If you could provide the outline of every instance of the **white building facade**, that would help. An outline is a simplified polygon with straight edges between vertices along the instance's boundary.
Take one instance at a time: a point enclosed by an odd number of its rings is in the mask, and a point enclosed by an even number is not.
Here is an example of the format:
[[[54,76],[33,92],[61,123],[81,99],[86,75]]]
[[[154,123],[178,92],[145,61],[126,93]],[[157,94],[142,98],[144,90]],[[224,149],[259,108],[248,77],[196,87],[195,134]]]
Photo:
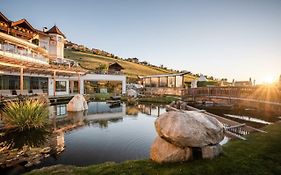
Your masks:
[[[78,93],[85,94],[84,85],[85,81],[119,81],[122,85],[122,93],[126,92],[126,75],[102,74],[92,74],[76,65],[77,64],[71,64],[73,61],[64,58],[64,50],[65,36],[56,25],[48,30],[41,31],[34,28],[24,19],[14,22],[7,19],[0,11],[0,96],[26,95],[44,93],[50,96],[63,96]]]

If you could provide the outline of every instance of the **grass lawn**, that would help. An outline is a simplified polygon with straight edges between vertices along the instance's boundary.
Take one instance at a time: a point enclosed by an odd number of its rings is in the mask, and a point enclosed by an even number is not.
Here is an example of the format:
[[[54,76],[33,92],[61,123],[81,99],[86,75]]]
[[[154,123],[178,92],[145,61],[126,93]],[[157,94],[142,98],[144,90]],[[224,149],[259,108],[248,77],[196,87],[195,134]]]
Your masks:
[[[112,98],[113,94],[111,93],[93,93],[95,94],[91,94],[87,96],[90,97],[96,100],[97,101],[104,101],[110,99],[111,96]]]
[[[123,71],[128,77],[137,78],[138,75],[144,75],[163,74],[167,74],[174,73],[174,72],[167,70],[155,67],[143,65],[123,60],[117,60],[113,58],[87,53],[80,52],[67,49],[65,49],[65,57],[77,61],[84,67],[89,69],[93,69],[97,68],[100,64],[106,64],[107,66],[112,63],[117,62],[122,65],[123,68],[124,66],[124,71]]]
[[[223,155],[213,160],[198,160],[190,162],[171,164],[156,164],[149,160],[128,161],[120,164],[114,163],[106,163],[84,167],[66,166],[61,165],[45,168],[28,173],[29,175],[50,174],[100,174],[100,175],[107,174],[121,174],[126,175],[128,174],[143,175],[147,174],[164,175],[189,174],[194,175],[198,174],[203,175],[258,175],[281,174],[281,123],[279,122],[266,128],[267,133],[254,133],[247,136],[248,141],[235,140],[230,142],[223,147],[224,151]]]

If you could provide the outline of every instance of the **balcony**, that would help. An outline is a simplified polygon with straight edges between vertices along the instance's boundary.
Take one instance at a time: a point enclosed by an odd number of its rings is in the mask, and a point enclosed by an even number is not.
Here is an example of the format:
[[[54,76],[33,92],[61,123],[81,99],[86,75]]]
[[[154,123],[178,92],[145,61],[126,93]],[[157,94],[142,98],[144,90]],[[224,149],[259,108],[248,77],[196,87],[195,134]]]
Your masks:
[[[37,53],[29,53],[26,51],[16,50],[18,49],[13,48],[9,48],[9,45],[5,44],[0,44],[0,56],[2,56],[19,60],[24,61],[26,61],[41,64],[49,64],[49,61],[47,57],[44,57],[44,56]]]
[[[5,31],[3,32],[8,32],[8,27],[7,27],[0,25],[0,30]]]
[[[13,29],[10,29],[10,34],[23,37],[24,38],[29,40],[29,39],[33,38],[34,34],[35,33],[29,33],[17,30]]]

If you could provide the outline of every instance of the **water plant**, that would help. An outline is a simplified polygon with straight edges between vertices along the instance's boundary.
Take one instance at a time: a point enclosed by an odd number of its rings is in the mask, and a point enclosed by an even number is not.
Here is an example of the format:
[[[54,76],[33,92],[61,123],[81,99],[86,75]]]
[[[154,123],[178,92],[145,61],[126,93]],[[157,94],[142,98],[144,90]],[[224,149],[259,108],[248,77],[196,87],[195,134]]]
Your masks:
[[[28,100],[20,101],[13,101],[9,102],[4,106],[3,115],[3,119],[4,123],[7,128],[16,128],[21,131],[28,129],[41,128],[45,127],[48,123],[48,109],[47,104],[39,100],[34,100],[26,99]]]

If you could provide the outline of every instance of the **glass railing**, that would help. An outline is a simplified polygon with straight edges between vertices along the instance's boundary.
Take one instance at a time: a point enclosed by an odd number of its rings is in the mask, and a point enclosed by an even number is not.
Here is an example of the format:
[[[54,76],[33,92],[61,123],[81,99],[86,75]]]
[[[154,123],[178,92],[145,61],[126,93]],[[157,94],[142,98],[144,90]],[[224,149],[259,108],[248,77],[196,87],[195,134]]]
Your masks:
[[[4,56],[10,57],[15,59],[19,59],[25,61],[33,62],[41,64],[48,64],[48,58],[47,58],[40,54],[34,53],[28,53],[24,51],[18,50],[14,48],[8,48],[9,46],[4,44],[0,44],[0,54]]]

